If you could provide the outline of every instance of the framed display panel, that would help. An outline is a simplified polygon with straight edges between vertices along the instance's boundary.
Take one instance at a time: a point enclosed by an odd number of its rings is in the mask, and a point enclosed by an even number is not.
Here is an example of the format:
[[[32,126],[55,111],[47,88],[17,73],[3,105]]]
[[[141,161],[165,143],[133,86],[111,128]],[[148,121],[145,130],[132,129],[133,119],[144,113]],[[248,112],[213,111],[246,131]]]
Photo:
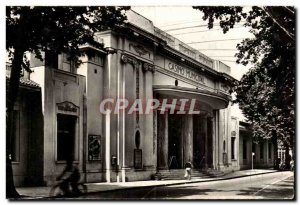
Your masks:
[[[99,135],[89,135],[88,138],[88,160],[91,161],[101,160],[101,136]]]

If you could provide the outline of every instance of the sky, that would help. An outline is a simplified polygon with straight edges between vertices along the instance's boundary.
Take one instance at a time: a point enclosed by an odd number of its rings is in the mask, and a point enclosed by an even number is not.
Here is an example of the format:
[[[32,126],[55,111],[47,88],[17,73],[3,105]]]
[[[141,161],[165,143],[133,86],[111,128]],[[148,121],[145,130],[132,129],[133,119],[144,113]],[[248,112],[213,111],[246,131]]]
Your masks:
[[[167,32],[175,37],[206,55],[214,59],[220,60],[224,63],[231,67],[231,75],[239,81],[244,73],[245,74],[252,65],[245,66],[235,63],[236,59],[234,55],[237,51],[236,46],[243,38],[251,38],[253,34],[249,34],[249,30],[241,25],[237,25],[235,28],[224,34],[218,25],[214,26],[214,28],[209,30],[207,27],[207,23],[202,18],[202,13],[198,10],[193,9],[191,6],[133,6],[131,9],[152,21],[155,26]],[[245,119],[241,111],[236,104],[232,106],[232,116],[238,117],[239,119],[244,121]],[[197,42],[199,43],[192,43]]]

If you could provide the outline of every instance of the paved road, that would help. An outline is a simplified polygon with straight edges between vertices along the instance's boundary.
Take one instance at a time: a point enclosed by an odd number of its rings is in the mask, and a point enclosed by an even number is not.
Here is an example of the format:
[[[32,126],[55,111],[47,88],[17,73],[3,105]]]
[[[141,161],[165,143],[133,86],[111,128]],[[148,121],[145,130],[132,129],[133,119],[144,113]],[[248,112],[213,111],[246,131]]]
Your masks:
[[[145,188],[130,190],[123,190],[101,193],[93,193],[80,197],[85,199],[116,200],[167,200],[208,199],[257,199],[261,200],[266,199],[293,199],[294,195],[294,177],[293,173],[288,171],[289,172],[278,172],[274,173],[227,180],[211,182],[193,183],[179,185],[159,187]]]

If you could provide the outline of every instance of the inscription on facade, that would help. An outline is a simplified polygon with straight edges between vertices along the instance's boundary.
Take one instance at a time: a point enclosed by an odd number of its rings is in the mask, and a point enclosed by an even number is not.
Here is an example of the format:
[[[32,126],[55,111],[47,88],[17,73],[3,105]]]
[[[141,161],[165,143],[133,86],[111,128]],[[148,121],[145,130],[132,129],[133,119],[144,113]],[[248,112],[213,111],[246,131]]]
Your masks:
[[[172,72],[178,74],[182,76],[198,83],[205,84],[205,81],[203,76],[191,70],[177,64],[171,62],[167,62],[166,69],[167,69]]]
[[[196,53],[190,49],[186,47],[181,44],[179,44],[179,50],[186,54],[187,55],[195,59],[196,57]]]

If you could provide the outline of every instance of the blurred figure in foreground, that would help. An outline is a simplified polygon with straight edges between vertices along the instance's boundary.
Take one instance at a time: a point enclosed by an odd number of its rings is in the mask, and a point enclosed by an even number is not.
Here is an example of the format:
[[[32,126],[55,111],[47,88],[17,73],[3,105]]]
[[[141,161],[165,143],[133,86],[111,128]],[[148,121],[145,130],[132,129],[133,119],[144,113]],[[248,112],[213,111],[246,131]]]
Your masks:
[[[61,181],[60,186],[61,189],[64,193],[64,195],[76,194],[80,194],[80,192],[78,188],[78,184],[80,179],[80,174],[77,166],[73,165],[73,158],[71,157],[69,157],[65,168],[63,171],[56,179]],[[70,188],[71,186],[71,190]]]

